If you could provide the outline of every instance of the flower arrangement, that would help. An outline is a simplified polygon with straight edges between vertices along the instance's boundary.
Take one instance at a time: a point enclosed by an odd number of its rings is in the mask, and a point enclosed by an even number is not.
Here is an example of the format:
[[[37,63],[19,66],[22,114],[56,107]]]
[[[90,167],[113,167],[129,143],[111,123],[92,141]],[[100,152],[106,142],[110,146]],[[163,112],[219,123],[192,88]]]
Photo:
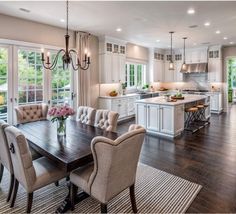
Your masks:
[[[63,105],[65,106],[57,106],[53,107],[49,110],[48,115],[52,117],[51,121],[53,122],[57,121],[58,122],[57,131],[58,135],[65,135],[66,133],[66,119],[70,116],[74,115],[75,113],[75,112],[72,108],[67,105]]]

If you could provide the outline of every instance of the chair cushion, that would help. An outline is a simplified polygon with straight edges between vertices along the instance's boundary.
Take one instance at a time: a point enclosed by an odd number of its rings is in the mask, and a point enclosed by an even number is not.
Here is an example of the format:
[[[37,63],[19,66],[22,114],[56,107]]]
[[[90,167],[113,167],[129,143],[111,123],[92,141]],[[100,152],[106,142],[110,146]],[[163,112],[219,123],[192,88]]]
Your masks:
[[[91,163],[79,168],[73,171],[70,175],[70,181],[77,186],[78,186],[82,189],[89,194],[90,194],[89,184],[88,186],[89,179],[92,173],[94,168],[94,164],[92,163]]]
[[[51,161],[48,159],[44,157],[38,159],[33,161],[34,169],[35,167],[36,177],[36,181],[33,186],[32,191],[34,191],[49,184],[53,183],[67,176],[69,174],[64,171],[60,169],[62,168],[57,168],[55,164]]]

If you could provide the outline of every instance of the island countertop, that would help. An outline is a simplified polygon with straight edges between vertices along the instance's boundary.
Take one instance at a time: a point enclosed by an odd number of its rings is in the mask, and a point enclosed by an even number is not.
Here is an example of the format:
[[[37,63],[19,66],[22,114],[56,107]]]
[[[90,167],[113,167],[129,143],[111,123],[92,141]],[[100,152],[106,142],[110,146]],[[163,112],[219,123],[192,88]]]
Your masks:
[[[178,105],[185,104],[202,100],[206,99],[209,96],[207,95],[195,95],[191,94],[187,95],[185,93],[183,100],[178,100],[175,102],[167,102],[164,96],[158,97],[150,98],[139,100],[136,101],[136,103],[150,104],[163,105],[167,105],[174,106]]]

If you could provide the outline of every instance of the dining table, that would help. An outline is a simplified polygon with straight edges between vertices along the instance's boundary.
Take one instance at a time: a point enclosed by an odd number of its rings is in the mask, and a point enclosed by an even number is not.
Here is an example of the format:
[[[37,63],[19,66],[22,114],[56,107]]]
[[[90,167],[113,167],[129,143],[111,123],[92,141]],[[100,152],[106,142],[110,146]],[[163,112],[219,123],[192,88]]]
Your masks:
[[[66,136],[57,136],[57,124],[47,120],[38,121],[17,125],[17,128],[23,133],[29,144],[35,151],[51,160],[56,166],[69,173],[72,171],[93,161],[92,151],[90,145],[93,138],[97,136],[102,136],[114,140],[118,138],[119,134],[114,132],[110,132],[93,126],[87,125],[77,121],[71,119],[67,119],[66,124]],[[65,199],[61,205],[54,211],[57,213],[63,213],[67,211],[71,208],[70,197],[70,193],[69,182],[68,187],[69,191]],[[78,193],[75,201],[78,203],[88,197],[88,194],[82,191]]]

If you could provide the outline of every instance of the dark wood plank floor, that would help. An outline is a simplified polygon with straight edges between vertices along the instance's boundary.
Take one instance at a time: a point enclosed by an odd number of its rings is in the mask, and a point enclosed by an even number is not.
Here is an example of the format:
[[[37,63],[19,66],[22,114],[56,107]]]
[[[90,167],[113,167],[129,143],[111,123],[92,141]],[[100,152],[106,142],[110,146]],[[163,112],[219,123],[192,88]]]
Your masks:
[[[217,213],[236,213],[236,106],[232,106],[229,112],[218,115],[212,115],[211,120],[211,124],[198,132],[194,134],[186,133],[182,136],[176,139],[172,140],[147,135],[142,150],[140,159],[141,162],[156,168],[170,173],[199,184],[203,186],[201,191],[188,210],[189,213]],[[118,132],[126,132],[130,124],[134,123],[135,120],[119,125]]]

